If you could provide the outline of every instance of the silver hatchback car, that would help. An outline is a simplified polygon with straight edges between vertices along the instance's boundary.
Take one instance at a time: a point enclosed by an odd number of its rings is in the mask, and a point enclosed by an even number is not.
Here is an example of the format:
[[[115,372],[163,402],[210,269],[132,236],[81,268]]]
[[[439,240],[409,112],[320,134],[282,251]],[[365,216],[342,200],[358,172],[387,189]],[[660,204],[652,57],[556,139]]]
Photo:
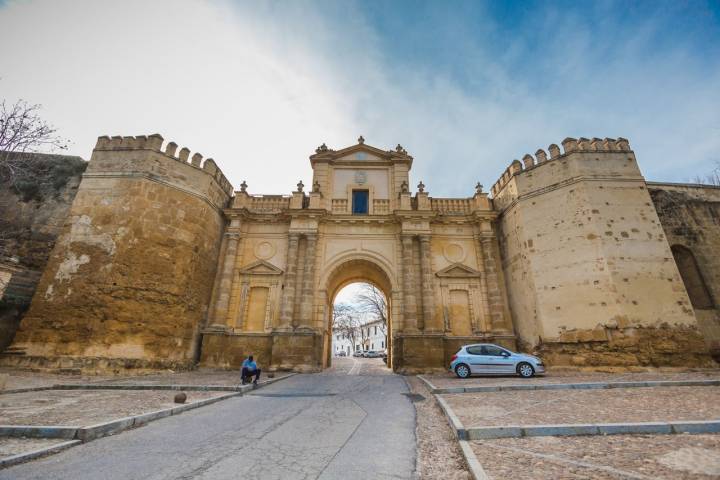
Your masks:
[[[516,374],[526,378],[545,373],[545,367],[541,359],[531,355],[513,352],[497,345],[491,344],[464,345],[451,359],[450,370],[460,378],[466,378],[473,374]]]

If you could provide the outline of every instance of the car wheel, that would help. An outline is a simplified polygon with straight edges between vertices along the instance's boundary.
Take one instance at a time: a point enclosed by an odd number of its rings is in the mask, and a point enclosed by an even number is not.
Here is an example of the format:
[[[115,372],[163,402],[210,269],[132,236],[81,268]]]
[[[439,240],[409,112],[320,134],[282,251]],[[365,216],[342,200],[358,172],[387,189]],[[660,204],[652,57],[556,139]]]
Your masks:
[[[533,376],[534,376],[535,372],[534,368],[530,364],[526,362],[521,362],[517,367],[517,372],[521,377],[525,378],[529,378]]]
[[[455,372],[458,377],[462,379],[468,378],[470,375],[470,368],[465,364],[460,364],[455,367]]]

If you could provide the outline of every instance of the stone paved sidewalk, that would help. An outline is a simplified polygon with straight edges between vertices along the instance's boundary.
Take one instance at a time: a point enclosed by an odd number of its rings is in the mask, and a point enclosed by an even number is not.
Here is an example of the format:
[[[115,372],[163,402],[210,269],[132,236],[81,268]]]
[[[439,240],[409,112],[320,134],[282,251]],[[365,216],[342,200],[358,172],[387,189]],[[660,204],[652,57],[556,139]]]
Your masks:
[[[7,425],[65,425],[86,426],[111,420],[178,406],[174,402],[175,391],[142,391],[74,390],[70,391],[44,390],[40,391],[0,395],[0,424]],[[228,392],[194,392],[187,392],[187,403],[224,395]]]
[[[623,479],[655,480],[660,479],[685,480],[708,480],[720,478],[720,435],[619,435],[615,436],[571,437],[538,437],[503,439],[471,442],[472,448],[487,474],[493,479],[540,480],[584,479],[588,480]]]
[[[465,427],[507,425],[570,424],[665,421],[688,420],[707,420],[720,418],[720,387],[656,387],[652,388],[628,388],[605,390],[542,390],[489,392],[474,394],[452,394],[442,395]]]

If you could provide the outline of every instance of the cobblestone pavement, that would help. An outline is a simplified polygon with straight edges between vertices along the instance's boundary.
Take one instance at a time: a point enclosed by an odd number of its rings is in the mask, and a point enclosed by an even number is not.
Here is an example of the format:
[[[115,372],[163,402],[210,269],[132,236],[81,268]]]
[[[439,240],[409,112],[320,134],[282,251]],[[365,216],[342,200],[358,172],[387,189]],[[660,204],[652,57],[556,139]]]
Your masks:
[[[416,458],[415,413],[404,378],[385,371],[378,375],[362,375],[363,368],[375,368],[374,364],[364,362],[352,372],[355,364],[350,358],[345,362],[337,362],[332,371],[319,375],[297,375],[246,395],[156,421],[146,426],[84,444],[49,457],[0,471],[0,479],[75,479],[82,478],[163,480],[168,479],[342,479],[413,479]]]
[[[9,374],[5,388],[7,390],[11,390],[23,388],[49,387],[55,384],[63,383],[66,384],[91,383],[107,380],[113,378],[108,376],[98,376],[57,374],[41,372],[34,372],[27,370],[5,367],[0,367],[0,374]]]
[[[615,435],[609,436],[557,437],[537,437],[487,440],[471,442],[471,446],[487,474],[493,479],[534,480],[554,480],[577,479],[595,480],[606,479],[633,479],[646,480],[661,479],[684,480],[707,480],[720,478],[720,435]]]
[[[75,390],[69,391],[46,390],[40,391],[0,395],[0,424],[13,425],[62,425],[87,426],[102,422],[177,406],[174,402],[175,391],[118,391],[96,390]],[[186,392],[188,402],[220,396],[229,392],[193,392]]]
[[[10,438],[0,437],[0,459],[18,454],[52,446],[68,441],[64,439],[44,439],[22,438]]]
[[[528,379],[523,379],[517,376],[474,376],[468,379],[461,379],[449,372],[445,374],[428,375],[424,376],[439,388],[490,386],[512,384],[545,384],[568,383],[601,382],[641,381],[670,380],[695,380],[720,379],[720,369],[706,369],[708,370],[686,372],[688,371],[656,370],[644,372],[620,373],[585,372],[569,371],[549,371],[547,375],[539,376]]]
[[[442,395],[465,426],[518,425],[586,423],[643,422],[685,420],[706,420],[720,418],[720,387],[709,386],[705,387],[676,387],[626,388],[595,390],[541,390],[490,392],[475,394],[454,394]]]

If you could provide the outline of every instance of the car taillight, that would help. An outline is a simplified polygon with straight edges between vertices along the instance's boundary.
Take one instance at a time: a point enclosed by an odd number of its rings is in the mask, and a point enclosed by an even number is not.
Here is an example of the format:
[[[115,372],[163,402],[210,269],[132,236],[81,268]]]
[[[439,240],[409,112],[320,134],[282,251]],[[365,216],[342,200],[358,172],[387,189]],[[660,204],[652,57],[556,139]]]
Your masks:
[[[457,359],[457,355],[455,354],[453,355],[452,355],[451,359],[451,363]]]

